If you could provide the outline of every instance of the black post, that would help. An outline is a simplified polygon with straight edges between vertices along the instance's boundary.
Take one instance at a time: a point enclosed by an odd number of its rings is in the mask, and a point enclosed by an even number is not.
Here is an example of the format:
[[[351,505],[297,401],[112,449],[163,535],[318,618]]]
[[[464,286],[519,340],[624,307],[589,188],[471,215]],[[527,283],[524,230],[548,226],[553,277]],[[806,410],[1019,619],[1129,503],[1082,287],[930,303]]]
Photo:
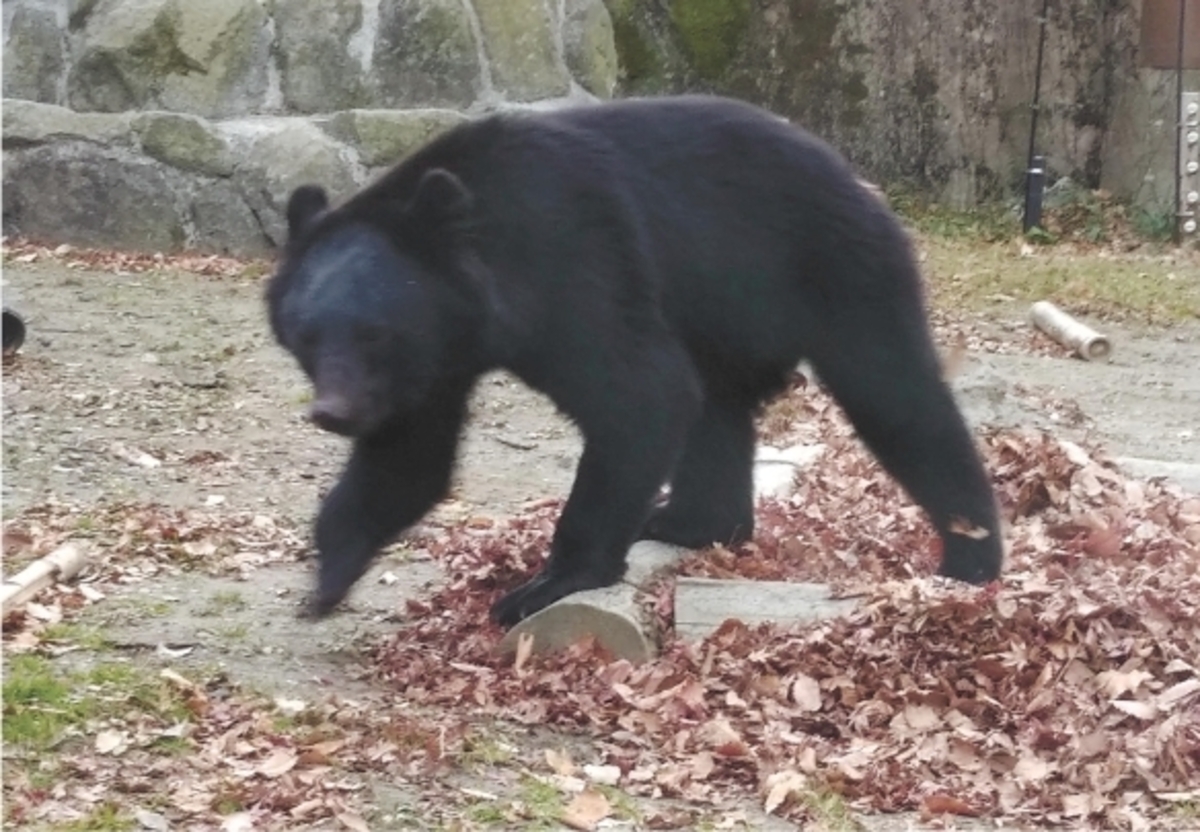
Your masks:
[[[1036,156],[1036,135],[1040,109],[1040,96],[1049,4],[1049,0],[1043,0],[1040,22],[1035,75],[1035,85],[1031,110],[1031,122],[1027,160],[1023,229],[1026,233],[1041,222],[1041,212],[1045,175],[1045,157]]]
[[[1026,188],[1023,218],[1023,229],[1026,234],[1033,228],[1041,225],[1045,175],[1045,158],[1039,155],[1032,158],[1026,176]]]
[[[1177,169],[1175,180],[1175,220],[1173,238],[1176,245],[1182,245],[1184,216],[1184,210],[1182,191],[1184,173],[1183,164],[1183,145],[1185,129],[1183,107],[1183,71],[1185,42],[1186,0],[1179,0],[1177,54],[1176,79],[1176,143],[1175,162]]]

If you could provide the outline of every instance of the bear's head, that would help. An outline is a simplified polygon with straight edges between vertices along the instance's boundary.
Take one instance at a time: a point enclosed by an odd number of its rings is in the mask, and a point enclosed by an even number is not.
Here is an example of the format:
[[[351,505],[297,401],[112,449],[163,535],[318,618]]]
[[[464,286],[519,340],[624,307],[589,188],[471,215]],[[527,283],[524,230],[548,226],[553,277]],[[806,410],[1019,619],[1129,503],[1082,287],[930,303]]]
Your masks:
[[[420,407],[436,383],[453,369],[447,367],[463,309],[471,305],[463,290],[462,274],[454,255],[455,239],[469,212],[472,200],[460,181],[445,170],[426,171],[407,201],[381,198],[369,191],[338,209],[331,209],[325,191],[313,185],[295,189],[287,206],[288,239],[279,268],[267,287],[267,302],[271,327],[279,343],[295,357],[315,388],[309,416],[321,428],[350,437],[365,437],[382,429],[398,414]]]

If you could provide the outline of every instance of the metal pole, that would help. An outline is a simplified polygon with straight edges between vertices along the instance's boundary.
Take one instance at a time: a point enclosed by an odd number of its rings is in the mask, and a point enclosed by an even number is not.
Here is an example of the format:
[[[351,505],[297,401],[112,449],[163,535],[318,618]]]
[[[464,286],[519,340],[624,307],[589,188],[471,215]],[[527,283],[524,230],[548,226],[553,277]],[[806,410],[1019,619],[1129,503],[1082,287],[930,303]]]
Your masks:
[[[1032,115],[1027,158],[1028,166],[1032,167],[1035,151],[1036,133],[1040,107],[1040,94],[1048,12],[1049,6],[1049,0],[1043,0],[1036,62],[1035,83],[1032,106]],[[1182,34],[1179,41],[1182,45]]]
[[[1040,95],[1049,4],[1049,0],[1043,0],[1040,23],[1035,75],[1035,83],[1032,106],[1025,187],[1025,202],[1023,218],[1023,231],[1028,232],[1032,227],[1040,225],[1042,200],[1045,176],[1045,159],[1036,155],[1036,137],[1040,108]]]
[[[1186,11],[1187,0],[1179,0],[1176,79],[1176,150],[1175,155],[1177,170],[1175,181],[1175,201],[1176,219],[1173,238],[1176,245],[1182,244],[1184,216],[1185,212],[1182,195],[1184,171],[1183,160],[1183,143],[1185,129],[1183,107],[1183,75]]]

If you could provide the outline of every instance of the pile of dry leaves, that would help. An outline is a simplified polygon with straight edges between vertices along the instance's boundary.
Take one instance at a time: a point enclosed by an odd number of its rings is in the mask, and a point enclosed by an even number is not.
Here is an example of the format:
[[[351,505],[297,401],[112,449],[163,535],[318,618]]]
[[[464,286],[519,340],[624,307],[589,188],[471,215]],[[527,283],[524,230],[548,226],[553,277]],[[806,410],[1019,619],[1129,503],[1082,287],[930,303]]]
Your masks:
[[[266,261],[245,259],[213,254],[185,253],[171,255],[74,247],[68,244],[52,245],[25,238],[6,238],[2,240],[5,260],[18,264],[53,262],[74,269],[84,269],[124,274],[141,273],[169,269],[214,277],[233,277],[248,274],[264,274],[268,267]]]
[[[763,504],[755,543],[692,557],[682,571],[694,574],[825,581],[862,601],[852,616],[792,631],[729,623],[702,644],[667,643],[660,658],[640,667],[608,660],[587,644],[564,656],[506,663],[492,654],[499,633],[483,625],[490,602],[534,568],[547,548],[557,507],[541,506],[501,527],[450,529],[423,542],[450,572],[448,588],[409,609],[409,620],[378,654],[380,670],[411,702],[571,727],[591,733],[629,792],[716,801],[736,790],[756,789],[769,811],[800,818],[812,791],[834,790],[861,808],[975,815],[1144,829],[1174,803],[1200,801],[1200,501],[1164,484],[1131,481],[1084,448],[1037,433],[998,432],[987,436],[985,450],[1010,527],[1011,552],[1003,581],[980,589],[934,579],[938,542],[922,517],[834,419],[821,438],[831,446],[788,501]],[[654,608],[669,617],[669,603]]]

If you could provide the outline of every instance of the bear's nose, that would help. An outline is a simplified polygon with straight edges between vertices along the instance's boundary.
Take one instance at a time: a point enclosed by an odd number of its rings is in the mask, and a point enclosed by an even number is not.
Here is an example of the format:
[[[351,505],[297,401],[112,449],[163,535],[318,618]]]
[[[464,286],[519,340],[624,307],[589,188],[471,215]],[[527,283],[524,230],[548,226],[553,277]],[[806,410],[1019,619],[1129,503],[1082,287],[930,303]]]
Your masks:
[[[322,429],[341,435],[351,435],[353,431],[353,416],[349,401],[345,398],[340,396],[328,396],[317,399],[311,406],[309,414],[310,420]]]

